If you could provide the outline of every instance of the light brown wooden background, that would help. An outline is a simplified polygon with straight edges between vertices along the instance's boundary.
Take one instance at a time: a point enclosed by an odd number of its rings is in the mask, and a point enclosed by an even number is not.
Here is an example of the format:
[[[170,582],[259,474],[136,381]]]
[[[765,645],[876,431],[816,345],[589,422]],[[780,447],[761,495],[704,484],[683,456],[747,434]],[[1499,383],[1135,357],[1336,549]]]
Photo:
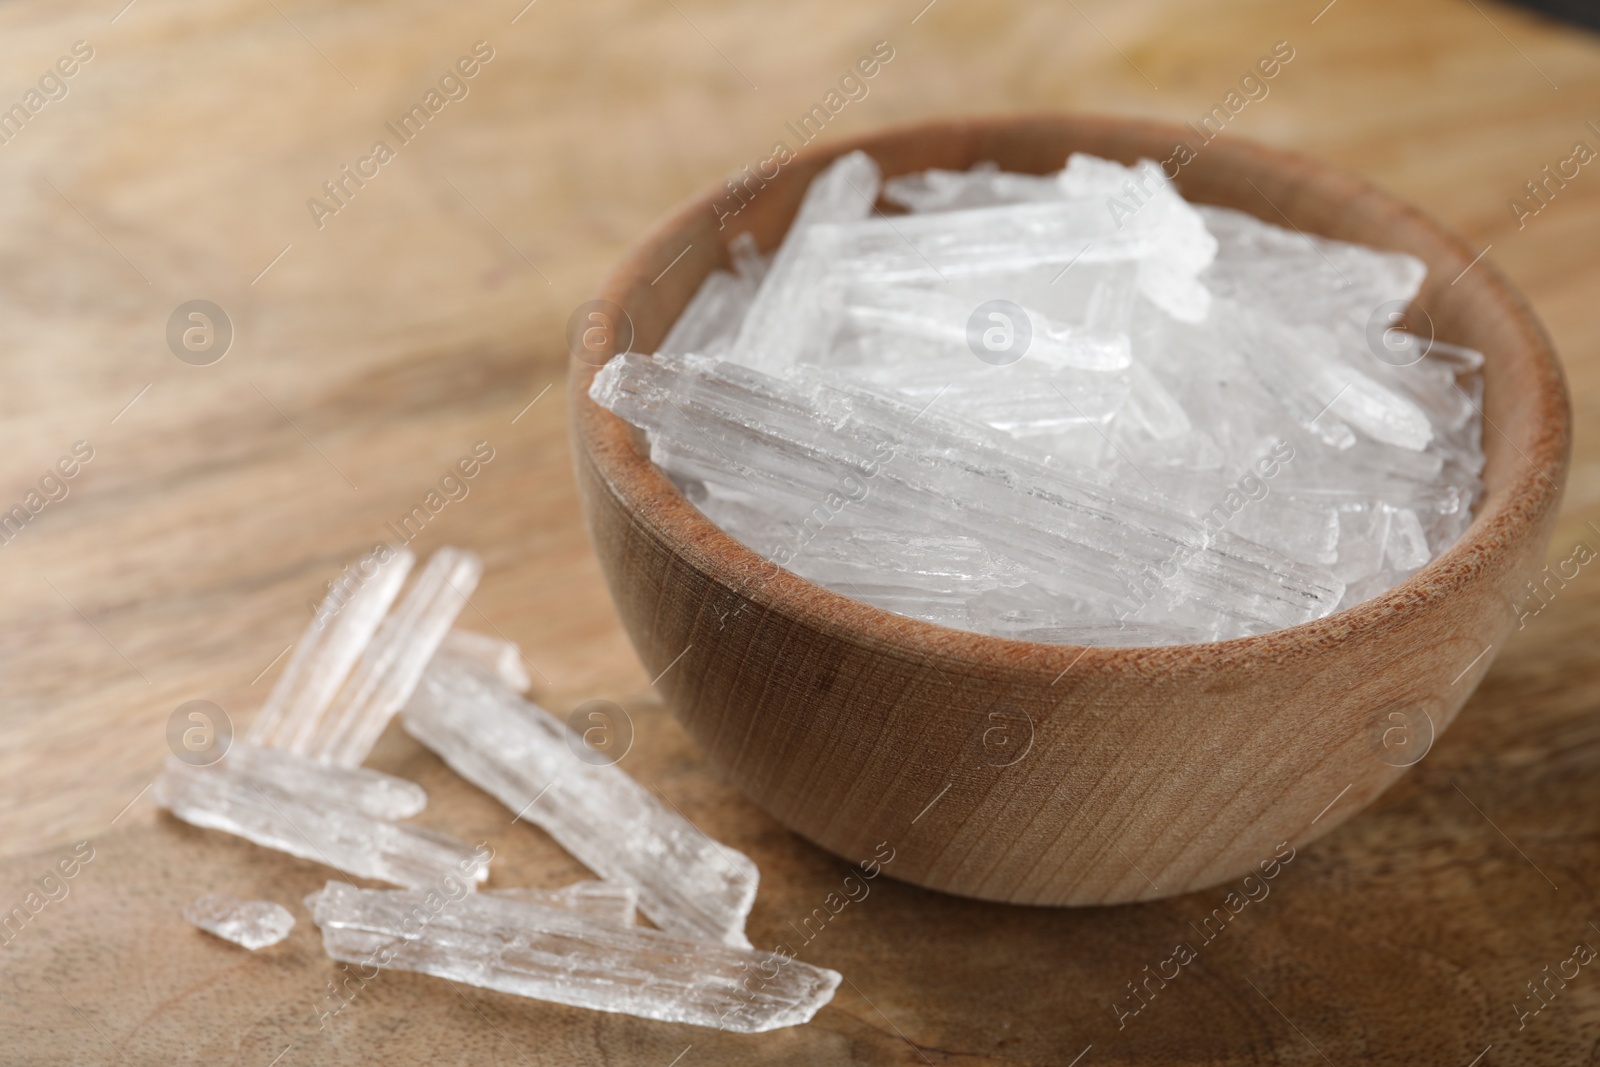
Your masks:
[[[244,726],[308,615],[304,603],[483,438],[497,457],[417,543],[471,546],[489,563],[467,624],[504,632],[526,648],[543,702],[560,712],[593,695],[625,700],[683,778],[700,814],[762,861],[768,891],[803,915],[837,872],[713,781],[658,710],[614,618],[586,543],[568,470],[562,394],[563,322],[626,245],[673,204],[743,164],[754,163],[879,40],[895,55],[827,136],[939,115],[1066,108],[1194,120],[1282,39],[1296,56],[1227,133],[1293,147],[1367,175],[1461,230],[1524,288],[1566,358],[1576,410],[1577,454],[1553,560],[1583,539],[1600,549],[1600,315],[1600,162],[1593,163],[1520,231],[1506,201],[1581,139],[1599,150],[1600,39],[1487,0],[976,3],[673,0],[311,4],[293,0],[24,2],[0,6],[0,104],[20,97],[78,39],[95,55],[0,154],[0,511],[10,507],[80,438],[96,458],[0,557],[0,848],[6,906],[67,840],[102,841],[95,888],[41,917],[0,959],[17,992],[0,1024],[6,1055],[52,1062],[116,1060],[94,1029],[139,1061],[176,1062],[178,1051],[138,1051],[148,1008],[95,1015],[96,991],[134,988],[165,942],[134,938],[132,957],[60,954],[97,899],[118,908],[120,929],[148,924],[133,887],[224,845],[159,818],[143,793],[166,753],[167,716],[186,699],[213,699]],[[1600,1040],[1600,977],[1585,974],[1527,1037],[1508,1006],[1523,981],[1563,957],[1595,916],[1596,806],[1596,573],[1587,569],[1511,643],[1451,736],[1373,812],[1307,852],[1299,918],[1348,969],[1318,978],[1330,988],[1377,983],[1362,1011],[1403,1013],[1416,1047],[1462,1063],[1492,1042],[1486,1061],[1575,1062]],[[815,957],[854,978],[817,1027],[827,1051],[794,1034],[758,1047],[775,1058],[934,1062],[967,1054],[1064,1063],[1093,1040],[1092,1062],[1144,1057],[1203,1062],[1344,1062],[1392,1053],[1398,1021],[1355,1023],[1315,981],[1298,1026],[1324,1025],[1315,1047],[1236,979],[1236,1011],[1196,1000],[1131,1045],[1068,1033],[1008,970],[1041,935],[1017,909],[986,909],[895,886],[890,903]],[[480,39],[496,54],[455,101],[319,231],[305,204]],[[1060,967],[1107,936],[1132,954],[1092,990],[1073,983],[1095,1019],[1161,943],[1131,935],[1159,906],[1050,918]],[[194,297],[224,306],[238,331],[230,354],[209,368],[184,365],[165,348],[167,315]],[[661,1033],[641,1023],[583,1041],[593,1016],[557,1012],[576,1042],[558,1062],[581,1062]],[[544,1063],[536,1036],[551,1018],[499,999],[496,1018]],[[933,949],[978,953],[951,925],[1018,940],[967,969]],[[266,1062],[218,1029],[198,1045],[215,1062]],[[1415,891],[1417,865],[1458,868],[1448,900]],[[523,876],[553,883],[576,874],[547,846]],[[666,1061],[685,1043],[755,1055],[678,1028],[659,1042]],[[1572,935],[1534,936],[1516,920],[1555,910]],[[1485,939],[1496,943],[1492,980],[1462,961]],[[298,931],[298,965],[320,967],[310,934]],[[396,767],[427,761],[391,737]],[[60,1000],[25,974],[53,974]],[[1425,1001],[1452,988],[1468,1007]],[[759,904],[754,930],[782,925]],[[1421,949],[1396,931],[1429,929]],[[239,1006],[198,1016],[201,1030]]]

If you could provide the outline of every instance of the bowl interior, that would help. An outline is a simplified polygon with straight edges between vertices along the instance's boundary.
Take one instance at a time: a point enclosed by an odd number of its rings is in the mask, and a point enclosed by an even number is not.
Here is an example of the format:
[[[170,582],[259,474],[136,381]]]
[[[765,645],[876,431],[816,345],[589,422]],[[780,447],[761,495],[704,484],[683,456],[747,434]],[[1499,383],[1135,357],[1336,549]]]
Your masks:
[[[1091,657],[1193,658],[1203,648],[1211,658],[1254,654],[1262,643],[1329,642],[1370,616],[1412,611],[1451,592],[1490,562],[1497,549],[1534,537],[1559,497],[1568,454],[1568,409],[1562,376],[1548,341],[1523,300],[1477,252],[1424,214],[1353,176],[1301,156],[1227,138],[1202,143],[1188,127],[1121,119],[1052,116],[939,123],[882,133],[802,152],[770,179],[749,169],[668,217],[614,272],[602,294],[627,312],[633,351],[652,351],[710,271],[730,264],[725,245],[746,230],[765,251],[780,243],[810,179],[836,155],[859,147],[875,157],[886,177],[935,167],[960,170],[988,160],[1011,172],[1045,173],[1060,169],[1069,153],[1079,150],[1130,164],[1143,157],[1164,162],[1186,199],[1243,210],[1275,225],[1416,255],[1429,270],[1417,302],[1438,339],[1479,349],[1485,353],[1484,496],[1477,502],[1474,522],[1458,542],[1422,570],[1386,593],[1322,619],[1271,633],[1203,645],[1089,649]],[[1041,667],[1077,660],[1084,650],[956,631],[861,604],[785,571],[752,586],[750,575],[771,573],[772,565],[724,533],[687,502],[649,460],[640,433],[587,399],[588,384],[601,360],[572,362],[575,433],[613,491],[691,561],[761,602],[824,629],[978,662],[995,660]]]

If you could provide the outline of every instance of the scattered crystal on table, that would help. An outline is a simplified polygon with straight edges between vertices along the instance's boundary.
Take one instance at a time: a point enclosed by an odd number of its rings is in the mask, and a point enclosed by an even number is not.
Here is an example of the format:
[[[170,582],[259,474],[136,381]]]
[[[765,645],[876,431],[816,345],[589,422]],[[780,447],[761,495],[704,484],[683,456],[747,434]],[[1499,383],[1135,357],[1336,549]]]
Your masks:
[[[597,919],[571,908],[553,907],[479,893],[433,906],[425,892],[360,890],[332,880],[305,901],[323,934],[325,951],[335,960],[416,971],[499,991],[585,1008],[748,1033],[807,1023],[832,997],[842,976],[780,953],[766,953]]]
[[[743,927],[756,893],[759,873],[747,855],[715,841],[613,764],[580,759],[583,741],[562,722],[470,663],[440,655],[429,667],[401,719],[406,730],[440,756],[453,770],[500,800],[515,817],[543,829],[578,860],[605,880],[636,889],[639,909],[666,932],[749,948]]]
[[[224,831],[273,849],[327,865],[354,875],[409,887],[427,887],[453,876],[472,882],[487,878],[487,860],[470,846],[442,832],[376,817],[343,801],[337,785],[321,790],[306,784],[293,791],[230,766],[226,759],[216,766],[194,767],[171,757],[151,792],[156,803],[192,825]]]
[[[252,950],[257,950],[280,942],[287,937],[296,922],[288,910],[273,902],[261,900],[242,900],[225,894],[211,893],[200,896],[184,908],[183,916],[186,921],[218,937]]]

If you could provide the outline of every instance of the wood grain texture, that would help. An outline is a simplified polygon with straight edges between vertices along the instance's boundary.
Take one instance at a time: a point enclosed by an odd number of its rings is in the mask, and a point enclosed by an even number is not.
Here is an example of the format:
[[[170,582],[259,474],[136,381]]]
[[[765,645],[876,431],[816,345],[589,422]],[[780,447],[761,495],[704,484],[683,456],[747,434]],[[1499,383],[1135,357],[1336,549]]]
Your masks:
[[[0,901],[17,902],[76,839],[95,841],[98,858],[0,954],[0,1061],[45,1064],[114,1063],[151,1063],[268,1063],[310,1020],[309,995],[333,977],[295,900],[327,873],[162,820],[142,794],[166,753],[166,718],[184,700],[208,697],[246,721],[276,673],[255,680],[302,627],[305,600],[418,499],[474,440],[492,440],[498,458],[418,543],[472,546],[490,565],[472,620],[524,644],[543,700],[558,712],[596,695],[625,701],[641,730],[633,768],[709,830],[752,853],[765,873],[752,928],[761,939],[787,938],[847,873],[839,862],[783,830],[712,772],[656,703],[609,601],[579,514],[561,405],[564,320],[647,228],[717,176],[754,162],[879,39],[897,56],[829,126],[826,141],[932,117],[1067,110],[1184,121],[1209,110],[1278,39],[1297,56],[1228,132],[1301,151],[1368,178],[1459,231],[1526,294],[1563,355],[1577,413],[1573,468],[1549,563],[1600,542],[1600,320],[1595,315],[1600,179],[1590,166],[1521,230],[1506,203],[1600,121],[1600,43],[1487,0],[1219,2],[850,4],[817,0],[772,7],[693,0],[581,4],[511,2],[176,3],[24,2],[0,6],[0,101],[15,101],[77,39],[97,55],[0,153],[0,501],[16,502],[76,439],[92,441],[97,458],[0,558]],[[1221,889],[1152,904],[1064,912],[973,903],[882,880],[801,953],[851,979],[813,1027],[746,1041],[467,992],[493,1025],[443,983],[404,975],[340,1015],[352,1030],[284,1054],[279,1066],[333,1062],[671,1063],[746,1063],[1070,1063],[1156,1063],[1301,1064],[1333,1062],[1455,1062],[1562,1064],[1591,1062],[1600,1032],[1600,990],[1588,968],[1520,1031],[1512,1003],[1592,931],[1600,750],[1595,568],[1587,566],[1509,641],[1456,723],[1423,762],[1361,815],[1305,851],[1143,1012],[1119,1031],[1112,1005],[1222,899]],[[497,48],[481,78],[321,231],[304,203],[478,39]],[[379,763],[428,782],[439,824],[491,837],[515,880],[555,884],[580,875],[560,851],[389,735]],[[281,955],[252,959],[174,927],[177,906],[205,889],[254,890],[292,906],[303,923]],[[199,296],[222,303],[240,328],[233,352],[211,368],[185,367],[167,352],[162,331],[176,304]]]
[[[896,875],[934,889],[1023,904],[1109,904],[1177,894],[1245,877],[1282,841],[1308,843],[1358,812],[1450,724],[1515,622],[1522,590],[1543,563],[1568,463],[1570,414],[1559,365],[1531,311],[1494,268],[1473,267],[1474,251],[1422,215],[1366,183],[1308,159],[1237,141],[1203,144],[1184,126],[1065,116],[936,123],[876,135],[802,156],[754,194],[739,218],[775,243],[811,176],[836,152],[862,147],[891,175],[994,161],[1007,171],[1048,172],[1076,150],[1126,162],[1173,157],[1179,143],[1199,152],[1176,176],[1185,196],[1284,220],[1296,229],[1412,253],[1428,264],[1430,280],[1417,300],[1441,339],[1484,351],[1485,493],[1463,538],[1407,582],[1356,607],[1290,630],[1211,645],[1116,649],[1034,644],[964,633],[871,608],[780,570],[722,532],[676,492],[632,428],[586,397],[604,351],[575,353],[568,378],[580,488],[601,564],[625,626],[677,716],[730,779],[789,828],[843,856],[869,855],[875,843],[920,830],[897,860]],[[727,195],[720,187],[673,215],[629,254],[602,291],[626,318],[614,344],[650,352],[740,227],[717,225]]]

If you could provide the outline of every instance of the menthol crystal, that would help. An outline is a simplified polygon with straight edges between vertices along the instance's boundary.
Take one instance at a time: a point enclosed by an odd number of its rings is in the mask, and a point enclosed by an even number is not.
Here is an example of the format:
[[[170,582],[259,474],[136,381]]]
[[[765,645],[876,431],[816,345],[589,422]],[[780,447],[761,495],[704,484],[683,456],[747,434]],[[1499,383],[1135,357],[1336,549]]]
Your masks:
[[[578,860],[608,882],[634,889],[640,911],[667,932],[748,948],[744,924],[755,897],[760,872],[746,855],[711,838],[613,763],[583,758],[583,741],[561,721],[473,663],[447,654],[436,657],[402,715],[405,729],[440,756],[453,770],[500,800],[515,818],[542,828]]]
[[[183,914],[186,921],[218,937],[254,950],[275,944],[287,937],[296,922],[287,909],[273,902],[260,900],[243,900],[224,894],[211,893],[201,896],[185,907]]]
[[[646,433],[652,458],[704,514],[767,558],[833,590],[901,614],[970,630],[1037,641],[1122,645],[1202,642],[1257,634],[1313,620],[1382,592],[1425,566],[1464,532],[1481,489],[1481,353],[1403,332],[1395,314],[1419,292],[1426,270],[1417,258],[1289,230],[1234,210],[1187,203],[1154,162],[1125,165],[1075,154],[1057,175],[1010,175],[991,165],[882,178],[873,159],[855,151],[817,176],[794,223],[770,262],[740,233],[730,247],[735,269],[711,274],[654,356],[625,352],[597,373],[590,396]]]
[[[415,971],[502,992],[580,1007],[750,1034],[805,1023],[832,998],[842,976],[778,952],[768,953],[616,923],[578,910],[477,893],[454,899],[434,893],[358,889],[332,880],[305,901],[323,934],[325,951],[335,960]]]
[[[310,781],[291,784],[255,766],[232,767],[226,759],[216,766],[194,767],[171,757],[151,791],[156,803],[190,824],[239,836],[259,844],[359,876],[409,887],[433,887],[450,878],[468,885],[487,878],[487,857],[461,841],[437,831],[376,816],[349,801],[350,781],[333,775],[323,788]]]

